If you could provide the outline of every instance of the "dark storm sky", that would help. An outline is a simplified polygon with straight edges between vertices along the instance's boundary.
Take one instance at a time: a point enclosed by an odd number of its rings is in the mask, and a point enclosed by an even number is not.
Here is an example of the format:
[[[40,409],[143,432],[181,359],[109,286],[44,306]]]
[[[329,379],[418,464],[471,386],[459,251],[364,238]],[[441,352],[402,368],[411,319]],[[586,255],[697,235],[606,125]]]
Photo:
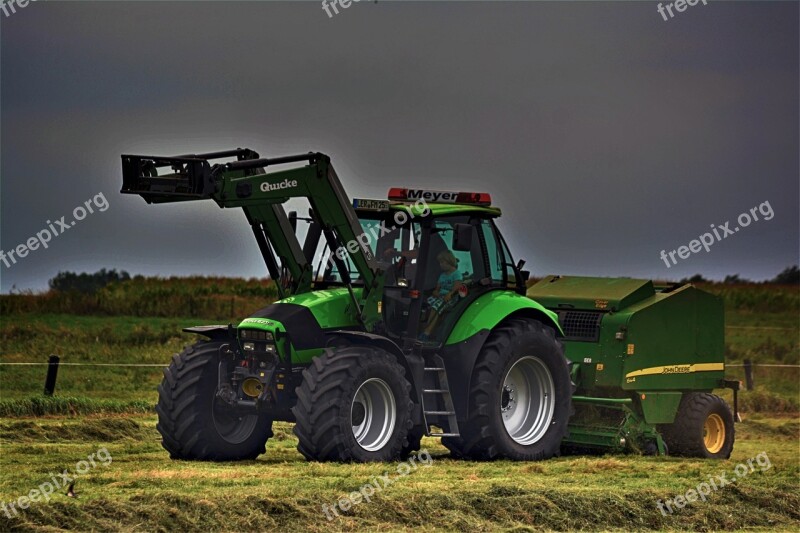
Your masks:
[[[525,258],[534,274],[614,275],[676,279],[699,272],[716,279],[732,273],[755,279],[769,278],[798,259],[798,2],[721,2],[695,5],[666,23],[656,11],[657,2],[483,3],[360,2],[329,19],[317,3],[35,3],[2,20],[2,91],[1,246],[6,252],[101,191],[109,201],[108,211],[91,215],[9,268],[0,263],[1,289],[42,288],[58,270],[124,269],[132,273],[261,276],[265,270],[241,211],[222,211],[211,202],[148,207],[139,197],[120,195],[120,153],[171,154],[248,146],[269,157],[313,150],[329,152],[350,196],[384,197],[389,186],[408,185],[490,192],[505,214],[500,224],[516,256]],[[668,269],[658,254],[688,243],[710,228],[768,201],[775,218],[756,223]]]

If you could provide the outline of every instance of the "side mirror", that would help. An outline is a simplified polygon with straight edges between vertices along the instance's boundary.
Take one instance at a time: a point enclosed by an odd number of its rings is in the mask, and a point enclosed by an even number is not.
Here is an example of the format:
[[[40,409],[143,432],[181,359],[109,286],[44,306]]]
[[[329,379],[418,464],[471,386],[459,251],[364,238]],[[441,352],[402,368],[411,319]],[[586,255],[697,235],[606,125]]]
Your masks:
[[[472,247],[474,228],[471,224],[458,223],[454,225],[453,242],[453,251],[470,251]]]

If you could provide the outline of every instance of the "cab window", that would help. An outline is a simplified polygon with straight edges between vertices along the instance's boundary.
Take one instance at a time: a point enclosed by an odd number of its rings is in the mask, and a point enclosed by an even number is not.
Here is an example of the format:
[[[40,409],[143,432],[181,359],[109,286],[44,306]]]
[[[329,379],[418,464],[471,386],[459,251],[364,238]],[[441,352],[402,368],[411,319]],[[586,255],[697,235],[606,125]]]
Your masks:
[[[493,284],[498,284],[504,287],[512,286],[516,285],[516,277],[513,266],[513,260],[505,243],[500,237],[497,229],[491,220],[483,220],[481,223],[481,230],[486,246],[487,254],[489,261],[490,276]]]

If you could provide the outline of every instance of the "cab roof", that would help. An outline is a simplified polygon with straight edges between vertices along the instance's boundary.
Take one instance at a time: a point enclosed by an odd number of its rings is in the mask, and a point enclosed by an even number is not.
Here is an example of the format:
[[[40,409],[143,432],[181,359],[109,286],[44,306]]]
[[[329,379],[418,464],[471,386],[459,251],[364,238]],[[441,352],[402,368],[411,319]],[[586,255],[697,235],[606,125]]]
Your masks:
[[[483,206],[463,204],[437,203],[430,203],[426,205],[431,211],[431,215],[436,216],[477,213],[478,214],[485,214],[491,216],[501,216],[501,211],[498,207],[490,206]],[[401,203],[391,204],[390,210],[394,211],[407,210],[411,209],[413,214],[417,216],[421,215],[424,208],[415,207],[415,204]]]
[[[353,199],[353,204],[358,214],[366,214],[370,212],[389,212],[408,211],[413,216],[422,216],[426,209],[430,210],[430,215],[437,216],[468,214],[477,214],[493,217],[501,216],[500,209],[491,205],[491,195],[487,193],[446,191],[427,189],[394,187],[389,190],[386,200]]]
[[[492,206],[483,206],[452,204],[431,203],[426,205],[431,211],[429,216],[441,216],[467,214],[479,214],[486,215],[490,217],[497,217],[501,215],[500,208]],[[390,204],[389,208],[390,212],[404,211],[409,212],[415,217],[419,217],[423,215],[424,207],[413,204],[397,202]],[[372,209],[355,208],[355,212],[360,216],[371,214],[387,213],[385,211],[379,211]]]

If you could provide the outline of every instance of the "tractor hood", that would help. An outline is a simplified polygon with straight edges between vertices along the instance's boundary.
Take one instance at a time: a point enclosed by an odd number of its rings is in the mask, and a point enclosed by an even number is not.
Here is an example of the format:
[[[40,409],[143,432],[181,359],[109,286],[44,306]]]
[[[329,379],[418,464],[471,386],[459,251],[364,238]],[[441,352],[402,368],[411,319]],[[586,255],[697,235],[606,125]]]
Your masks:
[[[294,338],[304,335],[306,329],[322,330],[353,327],[359,325],[355,309],[353,307],[352,300],[346,288],[312,291],[288,297],[259,310],[243,322],[240,326],[254,327],[259,328],[259,323],[255,319],[270,319],[282,323]],[[361,289],[355,289],[356,297],[360,298]],[[290,328],[288,322],[293,322],[296,327]],[[296,320],[286,320],[290,316]],[[290,331],[297,328],[299,331]]]

